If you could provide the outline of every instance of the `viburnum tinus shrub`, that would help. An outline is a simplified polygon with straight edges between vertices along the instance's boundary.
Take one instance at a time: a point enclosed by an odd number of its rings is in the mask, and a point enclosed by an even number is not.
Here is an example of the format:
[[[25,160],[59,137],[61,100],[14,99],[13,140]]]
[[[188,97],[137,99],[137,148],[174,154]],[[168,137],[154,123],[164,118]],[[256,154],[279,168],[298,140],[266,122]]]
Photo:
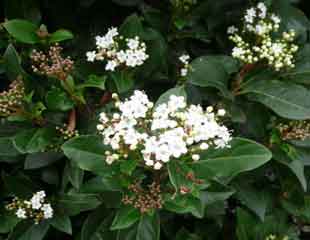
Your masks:
[[[100,239],[135,240],[169,239],[204,240],[236,239],[241,240],[301,240],[309,238],[309,198],[308,194],[310,117],[309,67],[310,53],[308,39],[310,22],[302,10],[307,10],[302,2],[281,0],[267,1],[223,0],[219,1],[197,0],[152,1],[148,0],[79,1],[68,3],[56,0],[52,3],[45,1],[37,5],[34,1],[20,3],[14,0],[4,2],[5,19],[0,28],[0,162],[1,169],[0,196],[0,239],[14,240],[69,239],[92,240]]]

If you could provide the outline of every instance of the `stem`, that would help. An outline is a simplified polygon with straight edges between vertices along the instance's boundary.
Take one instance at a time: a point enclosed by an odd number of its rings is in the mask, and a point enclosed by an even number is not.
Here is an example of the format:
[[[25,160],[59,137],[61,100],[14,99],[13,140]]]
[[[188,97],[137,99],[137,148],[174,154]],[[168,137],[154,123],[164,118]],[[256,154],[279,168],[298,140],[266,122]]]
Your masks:
[[[112,98],[112,93],[108,91],[108,92],[105,93],[100,100],[100,105],[104,105],[108,103]]]
[[[236,80],[233,84],[233,93],[235,96],[238,95],[241,88],[241,85],[246,74],[251,71],[251,70],[255,68],[256,65],[254,64],[245,64],[237,75]]]
[[[76,127],[76,112],[75,107],[74,110],[73,108],[69,114],[68,127],[66,128],[70,131],[74,131]]]

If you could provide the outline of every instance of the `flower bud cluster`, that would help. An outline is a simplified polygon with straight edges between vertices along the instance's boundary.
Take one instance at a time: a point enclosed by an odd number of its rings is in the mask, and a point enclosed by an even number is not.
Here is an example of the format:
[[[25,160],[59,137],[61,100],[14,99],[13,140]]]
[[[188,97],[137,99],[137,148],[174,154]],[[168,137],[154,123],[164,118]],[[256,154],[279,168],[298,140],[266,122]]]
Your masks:
[[[67,124],[63,124],[63,126],[61,127],[57,126],[56,128],[57,134],[58,132],[61,137],[62,137],[64,141],[66,141],[74,137],[79,136],[79,134],[78,130],[72,130],[68,128]]]
[[[15,214],[18,218],[23,219],[33,219],[37,225],[40,221],[41,221],[45,219],[49,219],[53,217],[53,209],[51,206],[51,204],[46,201],[46,194],[43,190],[38,192],[34,193],[30,200],[24,200],[17,198],[17,197],[13,199],[12,203],[8,204],[6,208],[11,211],[15,211]]]
[[[182,67],[180,71],[180,75],[183,77],[187,76],[189,68],[189,64],[190,56],[185,54],[184,54],[180,56],[179,59],[182,64]]]
[[[54,143],[47,146],[45,150],[45,151],[50,152],[50,151],[55,152],[61,152],[61,146],[67,141],[74,137],[79,136],[79,134],[78,130],[74,130],[68,129],[68,125],[67,124],[63,124],[63,126],[56,126],[57,142],[54,142]]]
[[[24,84],[23,84],[22,80],[14,80],[9,86],[9,90],[1,92],[0,95],[0,116],[4,116],[5,117],[9,116],[17,110],[22,105],[24,96],[25,94]]]
[[[135,91],[131,97],[122,102],[117,99],[115,103],[117,111],[111,116],[103,112],[100,115],[100,123],[96,127],[102,135],[104,144],[111,147],[111,151],[106,151],[106,163],[111,164],[117,160],[123,160],[127,158],[130,153],[140,156],[146,166],[150,167],[156,170],[162,169],[163,165],[173,159],[178,159],[182,158],[195,161],[200,160],[200,153],[206,150],[210,147],[219,148],[227,147],[231,138],[229,130],[218,122],[219,118],[226,114],[222,108],[215,113],[212,107],[208,107],[205,112],[200,105],[192,105],[188,106],[184,97],[180,96],[171,95],[168,102],[155,106],[142,91]],[[115,94],[113,98],[118,98]]]
[[[295,33],[292,29],[288,32],[283,32],[281,38],[274,38],[274,33],[278,31],[281,21],[281,19],[276,15],[267,11],[267,8],[264,3],[259,2],[256,7],[253,7],[247,10],[244,19],[244,25],[241,30],[233,26],[229,27],[227,31],[229,35],[229,39],[234,42],[236,46],[232,49],[232,56],[247,64],[251,64],[259,62],[266,63],[277,71],[287,68],[291,68],[295,67],[294,62],[294,56],[298,49],[298,46],[293,43],[295,37]]]
[[[136,183],[129,186],[128,189],[130,191],[130,195],[125,195],[122,200],[122,202],[126,205],[131,205],[135,208],[139,209],[141,213],[145,213],[151,210],[156,209],[161,209],[163,204],[163,198],[162,200],[160,185],[154,182],[146,187],[148,187],[148,189],[147,190],[143,189],[139,183]]]
[[[305,140],[305,139],[310,137],[310,122],[305,120],[301,121],[291,121],[286,124],[282,123],[280,123],[277,127],[283,140]]]
[[[96,42],[97,50],[86,52],[87,61],[92,62],[97,61],[106,61],[105,70],[110,71],[114,71],[118,67],[126,67],[133,68],[142,65],[149,57],[146,53],[146,47],[145,43],[140,40],[138,36],[134,38],[125,38],[120,35],[117,28],[110,28],[108,32],[103,36],[96,36]]]
[[[74,64],[73,60],[69,57],[63,58],[62,55],[63,48],[57,43],[56,44],[50,47],[47,53],[42,52],[44,51],[33,50],[33,51],[30,57],[32,61],[32,68],[34,72],[43,75],[50,77],[55,77],[58,79],[62,80],[66,80],[67,76],[72,72],[74,65]]]

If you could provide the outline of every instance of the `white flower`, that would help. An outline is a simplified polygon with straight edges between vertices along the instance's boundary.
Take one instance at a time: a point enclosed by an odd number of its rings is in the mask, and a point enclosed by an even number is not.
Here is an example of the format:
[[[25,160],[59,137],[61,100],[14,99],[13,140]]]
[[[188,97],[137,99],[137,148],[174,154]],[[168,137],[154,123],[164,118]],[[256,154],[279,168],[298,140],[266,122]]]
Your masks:
[[[232,52],[232,56],[247,64],[252,64],[260,61],[265,62],[277,71],[278,71],[284,68],[293,68],[295,65],[293,61],[296,45],[292,43],[295,39],[295,35],[294,31],[290,31],[291,33],[282,32],[282,38],[277,37],[274,33],[278,31],[281,20],[278,16],[272,13],[268,13],[266,5],[262,2],[259,2],[255,8],[251,8],[246,11],[244,18],[244,22],[243,29],[233,34],[234,30],[232,27],[228,32],[229,38],[236,44]],[[248,34],[255,35],[251,38],[248,38]]]
[[[167,144],[163,144],[161,145],[157,148],[155,152],[155,156],[156,160],[159,160],[164,162],[168,162],[170,159],[170,153],[169,148]]]
[[[264,35],[268,30],[266,27],[266,26],[258,24],[257,26],[256,24],[255,30],[258,35]]]
[[[199,154],[200,150],[193,146],[199,145],[201,150],[205,150],[211,146],[218,148],[227,146],[230,139],[230,134],[227,128],[217,123],[217,117],[224,114],[225,110],[219,110],[217,115],[213,112],[213,108],[209,107],[205,112],[202,107],[194,105],[187,106],[184,96],[171,95],[167,103],[163,103],[155,107],[144,92],[136,90],[130,98],[122,102],[118,100],[118,112],[108,115],[102,112],[99,119],[102,126],[98,127],[103,137],[104,145],[108,145],[114,150],[106,152],[106,160],[107,164],[111,164],[122,156],[122,159],[127,158],[130,152],[135,151],[135,154],[141,154],[144,164],[157,170],[161,169],[164,164],[170,161],[174,161],[184,156],[188,156],[194,160],[199,158]]]
[[[186,68],[182,68],[180,73],[181,73],[182,78],[183,77],[187,76],[188,72],[188,69]]]
[[[262,2],[261,2],[259,3],[258,3],[257,7],[260,11],[259,17],[263,19],[264,18],[266,17],[267,9],[266,5]]]
[[[194,154],[193,153],[192,158],[194,161],[198,161],[200,159],[200,155],[198,154]]]
[[[86,53],[87,61],[91,62],[95,62],[94,61],[96,58],[96,51],[90,51]]]
[[[154,166],[155,171],[156,170],[160,170],[162,168],[162,164],[160,162],[156,162]]]
[[[106,35],[107,36],[113,38],[119,35],[118,30],[116,27],[111,27],[113,28],[110,28]]]
[[[25,219],[27,218],[26,213],[26,211],[24,209],[20,208],[16,211],[16,215],[18,218]]]
[[[114,71],[115,69],[118,65],[118,63],[116,61],[112,60],[110,62],[109,60],[107,64],[106,65],[105,70],[110,71]]]
[[[48,202],[47,204],[43,204],[42,208],[40,209],[43,211],[44,219],[49,219],[53,217],[53,210],[50,204]]]
[[[217,113],[218,116],[224,116],[226,113],[227,112],[223,109],[219,109]]]
[[[227,33],[229,34],[233,34],[237,32],[238,32],[238,28],[237,28],[234,26],[230,26],[229,28],[228,26]]]
[[[186,54],[184,54],[180,56],[179,59],[182,63],[187,64],[189,63],[190,56]]]
[[[128,49],[134,50],[138,48],[140,43],[139,40],[139,38],[137,37],[133,39],[128,39],[127,44],[127,46],[130,48]]]
[[[280,24],[281,22],[281,20],[277,15],[273,14],[271,16],[272,21],[276,24]]]
[[[253,23],[253,21],[256,16],[256,10],[253,8],[251,8],[247,10],[246,13],[245,17],[245,21],[249,23]]]
[[[95,60],[106,61],[105,69],[108,71],[113,71],[121,64],[128,67],[134,67],[142,65],[146,60],[149,56],[146,53],[146,46],[138,37],[126,39],[125,40],[123,36],[119,36],[117,28],[110,28],[107,33],[103,36],[95,36],[97,51],[91,51],[86,53],[87,59],[88,61],[92,62]],[[126,41],[126,44],[123,42]]]
[[[186,106],[185,98],[183,96],[179,96],[171,95],[169,98],[168,104],[168,108],[170,111],[171,112],[175,111],[179,109],[185,108]]]
[[[42,205],[42,203],[44,200],[40,195],[34,194],[32,198],[30,199],[31,205],[32,208],[35,209],[40,209]]]
[[[201,150],[205,150],[209,148],[209,145],[206,143],[202,143],[201,145],[200,143],[200,148]]]
[[[237,47],[234,47],[232,51],[232,56],[238,58],[244,55],[245,54],[245,50],[241,48]]]

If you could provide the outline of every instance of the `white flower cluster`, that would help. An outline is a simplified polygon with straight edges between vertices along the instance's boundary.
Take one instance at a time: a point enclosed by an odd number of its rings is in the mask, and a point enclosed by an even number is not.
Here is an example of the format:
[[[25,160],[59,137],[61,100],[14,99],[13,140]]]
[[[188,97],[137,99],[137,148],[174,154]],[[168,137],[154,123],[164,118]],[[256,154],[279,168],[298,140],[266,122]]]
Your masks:
[[[105,69],[108,71],[115,71],[116,67],[124,66],[133,68],[139,66],[143,64],[149,56],[146,53],[146,47],[145,43],[140,41],[139,37],[131,38],[124,39],[124,37],[120,35],[117,28],[112,28],[103,36],[96,36],[96,42],[97,50],[86,52],[87,61],[92,62],[96,60],[106,62]]]
[[[181,61],[182,65],[182,67],[180,71],[180,75],[183,77],[185,77],[188,73],[189,68],[189,64],[190,56],[186,54],[184,54],[180,56],[179,59]]]
[[[35,223],[39,223],[41,220],[45,219],[49,219],[53,217],[53,209],[51,206],[51,204],[46,201],[46,195],[44,191],[40,191],[33,194],[33,195],[29,201],[27,200],[21,200],[17,198],[14,199],[12,203],[6,207],[10,210],[16,210],[15,214],[18,218],[22,219],[33,218],[35,221]]]
[[[294,68],[294,55],[298,49],[298,46],[293,43],[295,37],[295,33],[292,29],[288,32],[282,32],[282,38],[274,39],[273,34],[278,31],[281,20],[277,15],[268,12],[264,3],[260,2],[256,7],[253,7],[247,10],[244,19],[244,26],[241,30],[233,26],[229,27],[227,31],[230,36],[229,37],[236,45],[233,49],[232,56],[242,61],[242,62],[252,64],[261,61],[266,62],[277,71],[278,71],[284,68]]]
[[[200,105],[187,105],[184,97],[180,96],[171,95],[168,102],[154,107],[153,104],[143,92],[139,91],[135,91],[131,97],[123,102],[119,101],[118,97],[115,93],[112,98],[116,99],[115,105],[119,112],[109,116],[103,112],[100,115],[100,123],[96,127],[102,135],[104,144],[110,146],[112,150],[106,152],[106,162],[110,164],[119,159],[125,159],[133,153],[140,156],[145,165],[158,170],[162,168],[163,164],[173,159],[177,159],[182,157],[196,161],[200,159],[200,153],[210,147],[221,148],[227,147],[231,138],[229,130],[218,122],[219,117],[224,116],[225,112],[222,108],[215,113],[212,107],[208,107],[205,112]]]

